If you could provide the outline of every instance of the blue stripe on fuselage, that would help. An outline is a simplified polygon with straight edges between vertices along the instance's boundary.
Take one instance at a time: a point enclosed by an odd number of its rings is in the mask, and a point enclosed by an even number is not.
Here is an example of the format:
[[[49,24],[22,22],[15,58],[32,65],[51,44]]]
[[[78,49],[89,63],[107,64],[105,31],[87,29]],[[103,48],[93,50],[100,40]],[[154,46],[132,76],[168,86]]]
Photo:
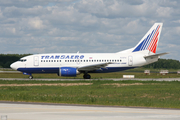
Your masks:
[[[19,68],[16,70],[23,72],[32,74],[33,73],[59,73],[59,67],[54,67],[50,68]],[[101,70],[90,71],[87,73],[101,73],[116,72],[121,71],[129,69],[132,69],[136,67],[107,67],[107,69],[102,68]]]
[[[59,67],[55,67],[53,68],[18,68],[17,70],[22,72],[31,73],[59,73]]]

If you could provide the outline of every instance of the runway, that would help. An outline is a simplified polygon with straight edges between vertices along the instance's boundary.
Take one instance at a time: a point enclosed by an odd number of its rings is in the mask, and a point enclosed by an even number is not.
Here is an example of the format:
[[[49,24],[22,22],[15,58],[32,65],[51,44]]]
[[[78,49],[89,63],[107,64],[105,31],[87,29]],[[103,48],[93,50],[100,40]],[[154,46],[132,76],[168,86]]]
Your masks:
[[[11,103],[2,103],[1,101],[0,106],[0,113],[1,119],[3,116],[3,119],[7,118],[7,120],[110,120],[108,119],[117,120],[146,120],[179,120],[180,118],[180,110],[162,109],[156,109],[138,108],[134,108],[116,107],[94,106],[70,105],[50,104],[39,104]]]
[[[153,81],[151,80],[156,81],[180,81],[180,78],[135,78],[131,79],[119,78],[111,78],[97,79],[39,79],[33,78],[35,79],[23,78],[0,78],[0,80],[33,80],[48,81],[81,81],[88,80],[86,81],[95,80],[110,80],[117,81],[128,80],[132,80],[147,81]]]

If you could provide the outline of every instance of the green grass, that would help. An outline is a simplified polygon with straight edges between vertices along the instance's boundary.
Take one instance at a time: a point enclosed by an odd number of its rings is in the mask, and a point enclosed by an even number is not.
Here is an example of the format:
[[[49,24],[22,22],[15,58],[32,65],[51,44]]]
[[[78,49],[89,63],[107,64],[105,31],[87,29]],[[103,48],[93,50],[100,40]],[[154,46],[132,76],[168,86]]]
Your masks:
[[[180,77],[180,73],[178,76],[176,73],[172,73],[165,75],[160,75],[159,73],[160,69],[148,69],[152,72],[158,72],[156,73],[151,73],[150,75],[146,75],[144,74],[144,70],[146,70],[146,68],[134,68],[136,69],[132,69],[120,72],[106,73],[90,73],[92,79],[110,78],[122,78],[124,74],[125,75],[135,75],[135,78],[178,78]],[[46,78],[63,79],[70,79],[68,78],[77,79],[81,79],[83,78],[83,74],[77,75],[77,77],[60,77],[56,75],[58,74],[33,74],[33,77],[36,78]],[[0,73],[0,78],[27,78],[30,76],[24,75],[21,73]],[[177,72],[177,70],[175,69],[169,69],[169,72]],[[3,71],[7,70],[8,71],[12,69],[1,69],[1,71]]]
[[[176,72],[180,70],[180,69],[167,69],[163,68],[165,69],[161,68],[163,69],[159,69],[147,68],[140,67],[136,68],[127,70],[124,71],[127,72],[138,72],[136,71],[140,72],[144,72],[144,70],[150,70],[152,72],[160,72],[160,70],[168,70],[170,72]]]
[[[10,68],[0,68],[0,71],[17,71]]]
[[[153,107],[162,108],[180,108],[180,82],[176,81],[169,82],[163,81],[162,82],[156,81],[132,81],[128,80],[124,81],[106,81],[95,80],[91,81],[92,85],[72,86],[20,86],[22,87],[14,86],[10,86],[12,87],[6,86],[0,87],[0,101],[15,101],[36,102],[57,103],[74,104],[78,104],[101,105],[125,106]],[[90,81],[8,81],[0,80],[0,84],[21,84],[50,83],[90,83]],[[110,85],[114,83],[123,85],[124,86]]]

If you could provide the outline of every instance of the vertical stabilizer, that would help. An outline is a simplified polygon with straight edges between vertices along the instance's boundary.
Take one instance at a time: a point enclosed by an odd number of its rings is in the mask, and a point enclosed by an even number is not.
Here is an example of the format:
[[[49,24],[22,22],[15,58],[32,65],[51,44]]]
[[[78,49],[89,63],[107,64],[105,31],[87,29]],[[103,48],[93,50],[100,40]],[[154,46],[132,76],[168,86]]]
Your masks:
[[[164,23],[155,23],[151,28],[141,40],[135,47],[133,51],[134,52],[142,51],[147,50],[148,50],[153,53],[156,53],[156,51],[158,44],[162,28],[163,24]]]

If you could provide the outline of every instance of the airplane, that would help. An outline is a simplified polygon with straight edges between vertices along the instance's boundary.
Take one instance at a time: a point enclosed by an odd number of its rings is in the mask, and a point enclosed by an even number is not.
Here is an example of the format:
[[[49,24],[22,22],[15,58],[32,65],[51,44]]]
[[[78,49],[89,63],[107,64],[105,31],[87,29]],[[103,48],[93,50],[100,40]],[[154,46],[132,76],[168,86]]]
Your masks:
[[[115,53],[78,53],[80,52],[74,53],[62,53],[40,54],[36,54],[27,56],[22,58],[18,61],[11,64],[10,67],[15,70],[17,70],[21,72],[25,75],[29,75],[29,79],[34,79],[33,78],[32,74],[37,73],[55,73],[59,76],[70,77],[75,77],[80,74],[84,74],[83,77],[85,79],[90,79],[91,77],[89,73],[103,73],[116,72],[125,70],[135,68],[155,62],[163,55],[167,54],[169,53],[164,53],[156,54],[156,52],[161,32],[163,24],[164,23],[155,23],[135,47],[122,51]]]

